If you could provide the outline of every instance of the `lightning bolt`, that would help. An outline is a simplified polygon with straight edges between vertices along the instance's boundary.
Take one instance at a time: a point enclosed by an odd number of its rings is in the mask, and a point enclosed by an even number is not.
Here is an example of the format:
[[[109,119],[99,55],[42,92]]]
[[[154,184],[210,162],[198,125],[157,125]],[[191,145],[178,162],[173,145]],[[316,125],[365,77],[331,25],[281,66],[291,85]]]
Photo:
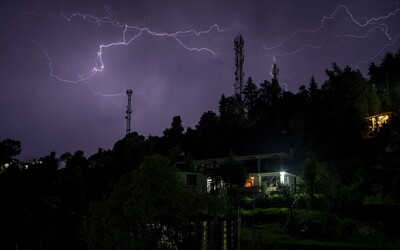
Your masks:
[[[358,67],[359,64],[365,64],[372,61],[373,60],[377,58],[380,54],[386,50],[386,48],[390,47],[397,41],[400,36],[400,34],[399,34],[395,36],[395,37],[392,41],[392,42],[385,44],[376,54],[371,56],[364,60],[357,60],[355,65]]]
[[[274,56],[273,55],[272,62],[269,73],[270,76],[273,77],[273,68],[275,63],[276,65],[276,57]]]
[[[272,62],[270,68],[269,74],[272,78],[274,76],[273,73],[273,68],[275,63],[276,65],[277,61],[277,60],[275,56],[272,57]],[[280,85],[284,86],[285,87],[285,91],[288,91],[288,84],[280,81],[279,84]],[[291,79],[288,75],[281,75],[280,78],[286,78]]]
[[[266,50],[274,50],[281,49],[289,42],[296,39],[299,35],[305,35],[310,38],[314,35],[318,35],[321,33],[325,34],[324,39],[316,45],[314,44],[303,44],[292,50],[283,52],[278,51],[277,53],[281,56],[292,56],[301,52],[307,49],[331,49],[340,47],[346,43],[349,41],[337,41],[332,45],[327,45],[327,41],[331,41],[335,38],[364,39],[368,39],[374,32],[379,32],[385,36],[387,40],[384,46],[375,53],[364,60],[357,60],[354,66],[358,67],[360,63],[367,63],[376,58],[387,48],[393,45],[399,38],[400,34],[391,34],[390,30],[385,21],[392,17],[394,17],[400,13],[400,8],[395,9],[385,15],[377,17],[369,18],[364,17],[357,19],[355,18],[346,5],[338,5],[334,11],[328,16],[323,16],[319,25],[312,29],[304,29],[298,30],[283,39],[278,43],[269,47],[264,44],[263,47]],[[334,20],[339,11],[344,11],[347,17],[342,20],[341,24],[336,27],[333,31],[329,32],[326,28],[326,22]],[[359,33],[363,33],[360,35],[352,33],[343,34],[339,33],[342,26],[349,23],[354,25],[360,29]]]
[[[117,97],[124,96],[125,98],[126,94],[122,93],[106,94],[99,91],[94,90],[94,89],[91,85],[90,88],[91,92],[95,95],[98,95],[104,97]]]
[[[89,72],[78,75],[76,79],[70,79],[64,78],[54,72],[52,59],[45,47],[41,44],[35,41],[34,42],[42,51],[48,61],[49,71],[50,76],[61,82],[70,83],[80,83],[85,82],[98,73],[103,71],[105,68],[105,63],[103,60],[102,56],[105,49],[116,46],[128,46],[138,39],[145,33],[155,37],[165,37],[173,39],[183,48],[189,51],[202,52],[210,53],[212,56],[216,56],[216,52],[209,48],[205,47],[191,47],[182,41],[182,37],[191,36],[196,36],[198,37],[207,34],[209,35],[212,31],[223,32],[226,30],[220,28],[217,24],[212,25],[205,30],[198,31],[193,29],[187,30],[180,30],[173,33],[161,32],[156,32],[147,27],[140,27],[137,25],[130,25],[126,23],[122,23],[112,18],[112,12],[110,8],[106,7],[105,6],[107,15],[102,17],[97,16],[84,13],[74,13],[68,16],[61,12],[60,14],[56,15],[35,10],[25,13],[30,15],[49,16],[53,18],[62,18],[69,22],[70,22],[75,18],[80,18],[87,22],[100,26],[101,25],[110,25],[117,29],[121,29],[121,36],[119,41],[99,45],[97,53],[94,60],[95,64]],[[135,31],[135,35],[129,37],[130,31]],[[111,96],[119,96],[125,94],[114,94]],[[95,94],[101,94],[92,89]]]

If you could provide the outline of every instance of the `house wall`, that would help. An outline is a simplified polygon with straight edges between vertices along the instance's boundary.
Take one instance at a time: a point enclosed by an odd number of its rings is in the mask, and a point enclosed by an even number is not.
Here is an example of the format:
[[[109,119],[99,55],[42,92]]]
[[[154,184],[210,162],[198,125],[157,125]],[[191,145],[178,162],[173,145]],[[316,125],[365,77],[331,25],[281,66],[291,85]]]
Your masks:
[[[181,175],[183,179],[184,183],[200,192],[206,192],[207,190],[207,176],[202,173],[198,172],[180,172]]]
[[[233,160],[240,162],[244,166],[249,177],[254,177],[250,180],[244,186],[260,193],[266,181],[270,183],[266,190],[272,191],[276,190],[277,183],[282,182],[288,185],[294,190],[296,190],[297,180],[301,170],[297,164],[296,159],[292,156],[283,152],[279,153],[260,154],[240,156],[234,156]],[[218,167],[221,164],[232,158],[227,157],[223,158],[207,159],[194,161],[194,167],[195,171],[190,171],[185,173],[186,175],[196,173],[202,175],[197,177],[196,189],[203,191],[207,189],[207,176],[200,173],[205,173],[215,171]],[[281,173],[285,171],[285,178],[281,181]],[[185,183],[191,185],[187,180],[187,175],[184,178]],[[195,177],[189,177],[190,179]]]
[[[298,181],[298,177],[292,174],[287,173],[283,172],[270,172],[268,173],[250,173],[249,176],[254,177],[254,182],[255,190],[259,192],[261,192],[261,191],[263,187],[268,191],[276,191],[276,190],[278,183],[283,183],[289,186],[292,190],[296,191]]]

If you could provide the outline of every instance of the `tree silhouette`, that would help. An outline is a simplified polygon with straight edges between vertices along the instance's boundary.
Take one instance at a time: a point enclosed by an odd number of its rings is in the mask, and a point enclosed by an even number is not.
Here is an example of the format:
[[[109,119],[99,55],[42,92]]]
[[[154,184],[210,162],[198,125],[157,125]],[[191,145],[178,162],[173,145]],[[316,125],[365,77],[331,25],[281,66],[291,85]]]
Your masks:
[[[169,148],[178,146],[179,147],[182,141],[182,140],[184,129],[182,125],[182,121],[180,116],[174,116],[171,125],[171,127],[164,130],[163,134],[165,141],[166,139],[167,147],[169,147]]]
[[[136,132],[131,133],[126,135],[125,138],[116,142],[113,148],[113,155],[116,161],[116,175],[118,176],[124,173],[129,170],[133,169],[137,169],[142,162],[145,157],[152,152],[152,142],[145,139],[145,137],[140,135]]]
[[[101,202],[94,204],[91,215],[85,227],[85,238],[90,249],[108,249],[112,248],[125,249],[156,249],[160,247],[164,249],[170,246],[181,246],[188,235],[186,228],[191,217],[198,209],[197,195],[185,186],[180,175],[175,168],[171,166],[167,158],[157,155],[152,155],[145,160],[138,171],[134,171],[122,176],[115,186],[110,197]]]
[[[399,71],[400,63],[400,51],[399,49],[395,55],[388,52],[385,56],[381,64],[378,66],[374,63],[370,63],[369,70],[370,80],[376,92],[379,97],[380,108],[380,112],[387,111],[394,111],[400,109],[400,75]]]
[[[21,152],[21,142],[16,140],[11,139],[7,139],[0,142],[0,166],[6,163],[11,163],[11,162],[15,156],[19,155]]]
[[[252,78],[250,77],[249,77],[245,84],[244,88],[243,89],[243,100],[245,109],[249,114],[253,110],[256,105],[258,101],[258,88],[256,84],[254,83]]]

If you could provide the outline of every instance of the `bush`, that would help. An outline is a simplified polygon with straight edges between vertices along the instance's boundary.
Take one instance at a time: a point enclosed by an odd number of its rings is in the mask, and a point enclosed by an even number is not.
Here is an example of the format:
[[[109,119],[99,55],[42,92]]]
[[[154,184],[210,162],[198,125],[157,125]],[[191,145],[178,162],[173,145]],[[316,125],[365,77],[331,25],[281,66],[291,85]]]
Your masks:
[[[283,201],[280,195],[276,193],[272,193],[267,199],[266,202],[266,206],[270,208],[281,208],[283,204]]]
[[[241,214],[242,220],[245,224],[246,222],[258,224],[268,223],[272,223],[277,222],[284,223],[287,219],[289,212],[287,208],[269,208],[265,209],[259,208],[255,208],[257,209],[245,210],[241,210]]]
[[[373,195],[365,197],[363,204],[366,205],[372,205],[385,206],[396,205],[396,202],[390,197],[382,195],[384,194],[378,193],[377,195]]]

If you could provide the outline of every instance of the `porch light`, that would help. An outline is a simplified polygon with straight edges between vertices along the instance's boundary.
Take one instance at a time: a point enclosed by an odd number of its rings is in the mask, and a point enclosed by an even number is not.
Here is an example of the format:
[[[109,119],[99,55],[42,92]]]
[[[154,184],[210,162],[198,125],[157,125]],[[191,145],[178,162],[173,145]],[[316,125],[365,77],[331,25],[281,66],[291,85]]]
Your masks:
[[[283,185],[284,182],[286,173],[284,172],[280,172],[280,181]]]

